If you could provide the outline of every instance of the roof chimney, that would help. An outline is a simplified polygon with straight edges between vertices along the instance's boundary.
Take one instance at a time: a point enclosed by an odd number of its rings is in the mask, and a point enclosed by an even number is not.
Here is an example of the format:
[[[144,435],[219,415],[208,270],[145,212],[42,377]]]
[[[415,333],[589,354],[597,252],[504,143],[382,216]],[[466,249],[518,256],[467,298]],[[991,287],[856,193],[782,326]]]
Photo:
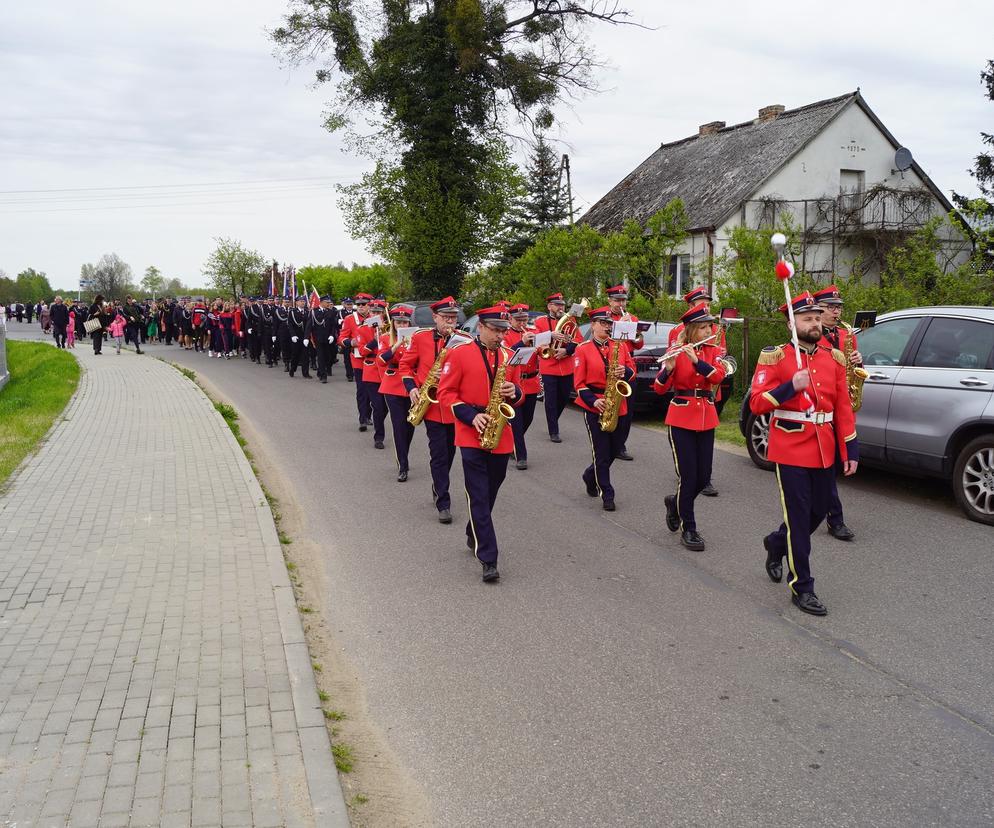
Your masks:
[[[726,121],[713,121],[708,123],[704,124],[699,127],[699,136],[705,136],[714,134],[726,126]]]
[[[758,122],[765,122],[774,120],[785,111],[785,107],[782,105],[776,104],[778,105],[771,105],[758,109]]]

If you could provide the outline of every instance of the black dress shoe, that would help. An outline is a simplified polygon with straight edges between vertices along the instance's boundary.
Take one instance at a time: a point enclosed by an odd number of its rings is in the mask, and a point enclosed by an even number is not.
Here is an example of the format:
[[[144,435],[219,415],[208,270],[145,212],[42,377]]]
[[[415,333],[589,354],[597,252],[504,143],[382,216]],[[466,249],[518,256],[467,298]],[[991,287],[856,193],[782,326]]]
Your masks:
[[[554,434],[550,435],[550,441],[554,443],[559,443],[563,442],[559,434]]]
[[[517,460],[515,465],[516,469],[521,470],[526,470],[528,467],[527,460],[520,459]]]
[[[590,482],[584,481],[586,488],[586,493],[591,497],[598,497],[600,493],[597,486],[595,482]]]
[[[716,497],[720,494],[710,482],[701,491],[701,495],[709,497]]]
[[[362,432],[366,432],[367,428],[367,427],[366,423],[362,422],[360,422],[359,427],[359,431]]]
[[[791,599],[794,605],[803,612],[816,616],[823,616],[827,615],[827,609],[824,604],[820,601],[815,593],[811,592],[806,592],[799,594],[792,594]]]
[[[294,372],[289,372],[288,370],[289,377],[292,378],[295,376]]]
[[[376,449],[380,449],[380,450],[384,449],[384,443],[381,441],[374,441],[374,448]]]
[[[451,513],[449,509],[444,509],[438,511],[438,519],[439,523],[444,524],[451,524],[453,519]]]
[[[763,538],[763,545],[767,552],[767,556],[765,568],[769,578],[775,583],[781,583],[783,574],[782,561],[782,556],[775,553],[772,549],[769,540],[769,535]]]
[[[683,546],[692,551],[705,551],[705,546],[704,540],[700,534],[694,530],[684,530],[681,535],[681,542]]]
[[[612,512],[616,511],[616,506],[614,500],[603,500],[603,510],[607,511]]]
[[[321,380],[320,380],[322,384],[327,384],[327,378],[321,378]]]
[[[663,498],[666,510],[666,525],[670,532],[677,532],[680,526],[680,521],[675,495],[669,495]]]
[[[351,383],[354,382],[354,378],[352,376],[348,376],[350,377],[347,377],[347,381]]]
[[[627,449],[623,449],[615,455],[615,459],[626,461],[633,461],[634,457],[628,453]]]
[[[855,539],[855,534],[846,524],[842,523],[837,526],[828,526],[828,533],[835,538],[842,541],[851,541]]]
[[[483,564],[483,568],[482,581],[486,583],[499,580],[500,576],[499,572],[494,564]]]
[[[408,471],[399,471],[397,478],[397,482],[407,482],[408,478]]]

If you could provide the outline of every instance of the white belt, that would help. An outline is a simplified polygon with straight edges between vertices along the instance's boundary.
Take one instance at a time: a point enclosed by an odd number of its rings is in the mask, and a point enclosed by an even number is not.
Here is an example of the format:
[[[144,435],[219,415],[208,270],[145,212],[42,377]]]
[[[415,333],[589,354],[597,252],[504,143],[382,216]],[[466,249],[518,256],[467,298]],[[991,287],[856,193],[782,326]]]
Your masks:
[[[834,418],[834,412],[824,412],[820,411],[808,412],[804,412],[791,410],[777,409],[773,411],[773,416],[779,419],[802,422],[811,422],[818,424],[831,423]]]

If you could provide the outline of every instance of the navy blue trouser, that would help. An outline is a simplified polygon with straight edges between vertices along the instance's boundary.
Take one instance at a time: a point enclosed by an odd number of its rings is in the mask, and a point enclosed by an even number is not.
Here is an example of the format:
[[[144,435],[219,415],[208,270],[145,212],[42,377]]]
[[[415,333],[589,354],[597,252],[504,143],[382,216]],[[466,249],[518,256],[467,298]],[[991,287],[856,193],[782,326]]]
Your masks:
[[[409,471],[409,450],[416,428],[407,421],[410,405],[410,400],[408,396],[401,396],[394,394],[382,394],[389,413],[399,473]]]
[[[346,377],[349,379],[353,379],[355,370],[352,365],[351,358],[351,353],[349,349],[342,350],[342,352],[345,368]]]
[[[469,514],[469,520],[466,527],[467,542],[479,561],[486,564],[497,564],[498,546],[492,519],[492,512],[500,486],[505,478],[510,454],[497,454],[481,449],[461,446],[462,461]]]
[[[383,441],[385,434],[386,404],[379,390],[379,380],[372,382],[363,381],[362,383],[366,388],[366,395],[369,402],[372,415],[372,421],[374,429],[373,437],[374,441]]]
[[[677,479],[676,501],[683,531],[697,531],[694,509],[694,501],[710,480],[713,458],[714,430],[696,431],[669,425],[668,431]]]
[[[449,475],[455,455],[455,425],[424,419],[424,423],[428,442],[433,496],[436,508],[440,511],[450,509],[451,505],[449,490]]]
[[[791,590],[796,594],[814,591],[814,580],[811,575],[809,565],[811,536],[817,529],[826,515],[830,488],[834,478],[834,469],[809,468],[778,464],[776,470],[778,485],[784,511],[784,523],[768,537],[772,549],[782,557],[786,555],[791,576],[789,583]]]
[[[559,418],[570,401],[573,390],[573,375],[559,376],[542,374],[544,397],[544,402],[548,428],[550,436],[559,433]]]
[[[837,453],[836,461],[831,480],[831,484],[828,498],[827,521],[829,526],[834,528],[844,524],[843,508],[841,502],[838,491],[837,482],[837,475],[842,473],[844,467],[840,456]]]
[[[610,468],[622,444],[617,431],[606,433],[602,432],[599,425],[599,413],[584,410],[585,421],[591,445],[593,463],[584,470],[582,477],[585,484],[589,485],[593,483],[597,488],[604,501],[614,501],[615,492],[610,479]]]
[[[515,417],[511,420],[510,424],[514,439],[514,455],[516,460],[527,460],[527,449],[525,439],[525,435],[533,420],[537,401],[537,394],[527,394],[520,406],[515,409]]]
[[[633,410],[629,402],[629,411],[623,416],[619,416],[616,432],[620,439],[620,449],[626,449],[627,441],[631,430],[633,417]]]
[[[354,368],[356,397],[359,420],[360,424],[366,424],[370,422],[371,418],[371,403],[369,399],[366,387],[362,380],[363,368]]]
[[[310,355],[310,345],[305,345],[303,340],[299,339],[297,343],[289,343],[289,370],[291,374],[296,372],[299,366],[303,377],[309,377]]]

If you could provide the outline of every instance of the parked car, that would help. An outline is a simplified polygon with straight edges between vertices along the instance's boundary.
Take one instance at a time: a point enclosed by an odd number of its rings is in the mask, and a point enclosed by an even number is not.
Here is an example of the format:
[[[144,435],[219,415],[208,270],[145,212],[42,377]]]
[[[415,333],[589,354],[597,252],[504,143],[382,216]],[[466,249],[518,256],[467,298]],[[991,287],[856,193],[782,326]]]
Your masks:
[[[414,311],[412,317],[412,326],[419,328],[430,328],[434,327],[433,315],[430,307],[435,300],[430,301],[423,301],[403,302],[413,307]],[[459,308],[457,319],[457,325],[462,326],[466,321],[466,316],[463,310]]]
[[[994,308],[942,306],[907,309],[882,315],[874,327],[858,334],[858,346],[869,374],[863,389],[863,404],[856,417],[861,462],[916,475],[936,477],[950,481],[957,502],[970,519],[994,526]],[[766,458],[770,416],[752,416],[747,393],[740,414],[740,426],[753,461],[762,468],[773,468]]]
[[[477,332],[479,321],[478,315],[474,314],[463,322],[459,327],[460,330],[475,336]],[[545,314],[539,311],[529,310],[529,325],[533,325],[536,318]]]

